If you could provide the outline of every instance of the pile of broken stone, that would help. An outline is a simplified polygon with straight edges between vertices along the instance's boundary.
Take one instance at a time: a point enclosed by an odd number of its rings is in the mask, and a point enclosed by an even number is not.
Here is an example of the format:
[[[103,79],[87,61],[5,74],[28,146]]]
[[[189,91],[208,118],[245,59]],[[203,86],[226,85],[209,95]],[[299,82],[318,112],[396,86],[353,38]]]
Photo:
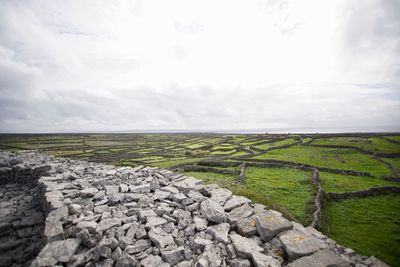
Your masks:
[[[315,229],[285,219],[279,212],[267,209],[263,205],[253,203],[245,197],[233,195],[231,191],[214,184],[204,185],[200,180],[167,170],[153,167],[118,167],[97,163],[71,160],[46,156],[37,152],[31,151],[16,154],[0,152],[0,181],[13,181],[14,170],[39,168],[48,172],[37,180],[38,195],[45,215],[44,230],[45,245],[33,261],[30,266],[180,266],[242,266],[387,266],[374,257],[360,256],[350,249],[342,247]],[[11,163],[17,159],[18,164]]]

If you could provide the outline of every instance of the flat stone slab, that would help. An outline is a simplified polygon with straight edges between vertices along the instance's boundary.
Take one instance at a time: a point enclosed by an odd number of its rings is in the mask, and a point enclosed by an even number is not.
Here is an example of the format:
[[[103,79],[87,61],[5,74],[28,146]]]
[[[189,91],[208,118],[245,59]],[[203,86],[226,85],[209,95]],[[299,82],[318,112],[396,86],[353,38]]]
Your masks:
[[[241,206],[245,204],[248,204],[252,202],[248,198],[241,196],[232,196],[232,198],[226,201],[226,202],[223,207],[225,211],[230,211]]]
[[[228,222],[233,226],[235,227],[238,221],[249,217],[254,214],[254,209],[251,207],[246,203],[234,209],[230,212],[227,215]]]
[[[227,200],[228,200],[232,197],[232,193],[230,190],[223,188],[219,188],[214,190],[211,192],[211,197],[210,199],[216,202],[222,206],[224,206]]]
[[[231,234],[229,236],[232,241],[234,247],[236,252],[240,257],[245,258],[251,258],[251,253],[255,252],[262,252],[263,250],[254,240],[246,238],[237,234]]]
[[[286,219],[281,216],[274,214],[276,213],[268,212],[267,211],[263,213],[256,216],[256,228],[258,233],[263,240],[264,241],[269,241],[279,233],[293,228],[293,225]]]
[[[307,267],[311,266],[316,267],[337,266],[342,267],[346,267],[350,266],[350,263],[345,261],[345,260],[338,255],[333,252],[333,251],[325,249],[321,250],[320,250],[309,256],[306,256],[296,260],[289,264],[288,267]]]
[[[151,241],[159,248],[164,248],[170,245],[174,245],[175,243],[173,238],[171,234],[169,234],[162,229],[160,228],[154,228],[150,230],[148,234]]]
[[[225,244],[229,242],[228,237],[228,233],[230,229],[230,225],[227,223],[220,223],[222,224],[215,225],[208,227],[206,232],[212,236],[217,241],[225,243]]]
[[[325,248],[323,242],[316,238],[310,235],[306,235],[305,233],[295,230],[289,230],[278,236],[283,246],[291,261],[298,259],[298,258],[312,254],[318,250]]]
[[[248,237],[253,236],[257,234],[256,223],[256,217],[254,216],[240,220],[236,223],[237,227],[237,230],[240,235]]]
[[[224,210],[221,205],[214,201],[210,199],[207,199],[201,203],[200,208],[201,212],[206,219],[213,222],[218,223],[222,223],[226,221],[226,216]]]
[[[75,238],[70,238],[70,239],[54,241],[46,245],[41,251],[32,266],[52,266],[58,263],[65,263],[69,262],[74,255],[80,244],[82,240]]]
[[[97,233],[98,232],[107,230],[112,227],[116,226],[120,226],[121,224],[121,219],[117,218],[108,218],[101,221],[98,224],[96,228]]]
[[[251,258],[253,263],[255,267],[280,267],[281,265],[279,261],[270,256],[263,254],[259,252],[256,251],[251,253]]]

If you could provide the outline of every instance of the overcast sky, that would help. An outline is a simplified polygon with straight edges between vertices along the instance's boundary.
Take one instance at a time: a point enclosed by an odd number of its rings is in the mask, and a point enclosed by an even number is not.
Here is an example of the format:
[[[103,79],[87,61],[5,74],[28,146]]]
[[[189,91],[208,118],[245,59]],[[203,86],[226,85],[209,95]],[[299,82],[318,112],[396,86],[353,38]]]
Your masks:
[[[219,1],[215,0],[145,1],[54,1],[2,1],[0,3],[0,132],[56,132],[167,129],[205,130],[286,128],[293,131],[304,128],[311,129],[400,130],[400,0],[349,0],[337,1],[305,0]]]

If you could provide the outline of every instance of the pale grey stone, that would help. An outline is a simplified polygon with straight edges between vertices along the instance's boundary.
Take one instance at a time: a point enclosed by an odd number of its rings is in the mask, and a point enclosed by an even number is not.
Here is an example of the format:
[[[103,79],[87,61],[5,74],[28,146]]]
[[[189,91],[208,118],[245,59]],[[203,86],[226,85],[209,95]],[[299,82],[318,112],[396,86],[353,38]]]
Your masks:
[[[146,228],[150,228],[154,227],[161,226],[167,223],[167,220],[164,219],[160,217],[156,216],[152,217],[147,217],[147,221],[145,226]]]
[[[76,204],[69,204],[68,207],[69,213],[70,215],[79,214],[77,215],[81,214],[82,210],[82,207],[80,205]]]
[[[151,241],[159,248],[164,248],[170,245],[171,245],[175,244],[174,240],[171,234],[169,234],[162,229],[160,228],[154,228],[150,230],[148,234]]]
[[[232,241],[234,247],[236,252],[240,257],[245,258],[249,258],[251,257],[251,253],[256,251],[260,252],[264,251],[262,250],[264,249],[257,245],[257,243],[252,240],[248,238],[243,237],[237,234],[231,234],[229,236]]]
[[[149,255],[140,262],[140,266],[145,267],[156,267],[154,266],[161,267],[169,267],[170,265],[162,260],[160,256],[154,255]]]
[[[232,197],[232,193],[230,190],[223,188],[219,188],[214,190],[211,192],[211,200],[215,201],[216,202],[222,206],[224,206],[227,200],[228,200]]]
[[[196,237],[194,240],[195,249],[198,250],[199,248],[202,252],[208,244],[209,245],[213,244],[214,243],[210,240],[199,237]]]
[[[255,267],[280,267],[281,265],[279,261],[280,260],[275,259],[272,257],[261,253],[257,251],[255,251],[251,253],[251,259]]]
[[[311,235],[306,235],[305,233],[295,230],[289,230],[278,236],[285,250],[288,255],[290,260],[292,261],[301,257],[309,255],[315,252],[320,249],[324,248],[325,246],[323,242]]]
[[[228,222],[235,228],[238,221],[249,217],[254,214],[254,210],[246,203],[241,206],[234,209],[230,212],[227,215]]]
[[[256,216],[256,228],[258,233],[263,240],[264,241],[268,241],[281,232],[282,232],[286,230],[292,229],[293,225],[286,219],[271,212],[266,212],[264,213]]]
[[[251,267],[251,262],[248,260],[246,259],[236,258],[232,260],[231,259],[229,266],[232,267]]]
[[[104,231],[112,227],[116,226],[120,226],[121,224],[121,219],[117,218],[108,218],[99,222],[96,229],[96,232]]]
[[[77,224],[77,228],[82,229],[87,229],[89,232],[94,233],[96,230],[98,224],[96,222],[92,221],[82,221]]]
[[[201,231],[206,229],[208,224],[207,220],[203,218],[196,216],[194,216],[193,219],[194,222],[198,231]]]
[[[151,246],[151,241],[148,239],[141,239],[136,241],[131,245],[130,245],[125,248],[125,252],[129,254],[136,254],[141,252],[147,249]]]
[[[201,194],[201,193],[197,191],[192,190],[190,191],[189,191],[187,195],[188,197],[189,198],[197,202],[201,202],[207,199],[206,197]]]
[[[226,216],[224,210],[221,206],[221,205],[209,199],[202,202],[201,205],[200,209],[203,216],[208,220],[217,223],[222,223],[226,221]]]
[[[162,249],[161,251],[162,259],[172,265],[176,265],[177,264],[184,259],[184,251],[185,251],[184,247],[180,246],[180,247],[172,249]]]
[[[226,244],[229,242],[228,237],[228,233],[230,229],[230,225],[227,223],[221,223],[221,224],[210,226],[207,228],[206,232],[212,236],[215,240],[222,242]]]
[[[306,267],[311,266],[320,267],[333,266],[342,267],[346,267],[350,266],[349,262],[347,262],[340,257],[340,256],[336,254],[332,251],[330,250],[324,249],[318,251],[311,255],[300,258],[294,261],[287,266],[292,267]]]
[[[148,184],[142,184],[144,185],[139,185],[135,186],[131,185],[129,186],[129,190],[132,194],[133,193],[145,194],[150,192],[150,185]]]
[[[89,187],[90,188],[85,188],[82,190],[80,192],[81,197],[82,197],[86,198],[95,196],[95,195],[99,190],[97,188]]]
[[[216,253],[216,252],[215,248],[211,245],[207,245],[204,251],[199,257],[196,263],[195,264],[196,267],[204,266],[205,267],[218,267],[221,265],[222,261],[222,259],[220,255]]]
[[[53,241],[53,242],[47,244],[41,251],[36,258],[35,263],[38,266],[50,266],[55,265],[58,263],[65,263],[69,262],[75,253],[79,246],[82,240],[75,238],[69,238],[71,239]]]
[[[253,236],[257,234],[256,223],[256,217],[254,216],[240,220],[236,223],[237,230],[239,234],[248,237]]]

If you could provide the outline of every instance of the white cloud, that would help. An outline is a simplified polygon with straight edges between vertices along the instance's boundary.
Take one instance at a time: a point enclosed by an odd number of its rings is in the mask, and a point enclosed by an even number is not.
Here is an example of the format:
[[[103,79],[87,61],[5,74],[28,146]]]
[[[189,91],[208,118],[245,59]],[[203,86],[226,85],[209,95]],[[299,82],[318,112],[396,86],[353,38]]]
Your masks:
[[[290,128],[311,127],[315,129],[326,127],[367,127],[383,130],[398,126],[400,119],[400,68],[398,64],[400,57],[400,9],[395,0],[329,1],[306,0],[302,1],[272,0],[264,1],[173,1],[0,1],[0,131],[76,131],[154,129],[224,129],[285,127]]]

